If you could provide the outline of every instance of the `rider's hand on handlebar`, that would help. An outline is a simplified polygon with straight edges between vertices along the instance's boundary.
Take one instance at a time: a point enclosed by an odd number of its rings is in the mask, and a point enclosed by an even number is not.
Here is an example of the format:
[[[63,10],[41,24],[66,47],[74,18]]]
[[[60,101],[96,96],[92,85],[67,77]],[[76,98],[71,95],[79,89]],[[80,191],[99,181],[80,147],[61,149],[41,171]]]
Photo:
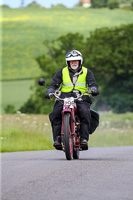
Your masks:
[[[92,87],[91,88],[91,92],[93,96],[95,96],[99,94],[98,88],[94,86]]]
[[[54,93],[54,89],[53,88],[49,88],[46,93],[45,96],[45,97],[49,99],[52,98],[53,95],[51,94]]]

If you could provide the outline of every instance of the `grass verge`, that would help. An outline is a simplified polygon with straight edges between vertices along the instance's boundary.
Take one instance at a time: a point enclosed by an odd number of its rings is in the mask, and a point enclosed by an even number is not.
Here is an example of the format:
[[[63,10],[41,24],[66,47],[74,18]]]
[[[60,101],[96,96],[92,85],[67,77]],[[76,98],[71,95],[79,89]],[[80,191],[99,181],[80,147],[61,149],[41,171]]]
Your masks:
[[[20,151],[43,150],[48,150],[53,149],[52,132],[50,123],[47,115],[28,115],[18,112],[18,114],[12,115],[5,115],[1,116],[2,128],[0,140],[1,140],[1,152],[12,152]],[[100,122],[99,126],[95,132],[90,136],[89,145],[91,147],[101,147],[124,146],[133,146],[133,113],[118,114],[114,114],[109,112],[107,113],[100,113]]]
[[[44,134],[40,134],[35,132],[24,131],[17,128],[17,127],[13,127],[4,133],[4,137],[2,137],[2,145],[1,152],[11,152],[22,151],[39,150],[46,150],[53,149],[52,144],[52,139],[48,136]]]

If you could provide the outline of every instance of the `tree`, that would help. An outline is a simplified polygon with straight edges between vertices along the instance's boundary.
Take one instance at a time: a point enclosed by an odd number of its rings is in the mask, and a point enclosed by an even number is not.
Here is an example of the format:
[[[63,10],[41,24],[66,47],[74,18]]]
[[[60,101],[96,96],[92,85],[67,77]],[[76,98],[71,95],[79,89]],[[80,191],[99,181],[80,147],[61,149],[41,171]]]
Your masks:
[[[87,56],[84,60],[85,65],[92,69],[94,72],[99,82],[99,83],[104,84],[115,75],[128,74],[132,74],[133,72],[133,41],[133,24],[128,24],[130,25],[123,25],[119,27],[113,28],[104,28],[98,29],[90,34],[90,36],[87,40],[82,54]],[[102,77],[104,77],[104,81],[103,79]]]
[[[82,6],[82,0],[79,0],[78,6]]]
[[[62,4],[58,4],[56,5],[51,5],[51,8],[60,9],[66,8],[67,7]]]
[[[21,7],[25,7],[24,6],[25,1],[23,0],[21,0]]]
[[[29,8],[41,8],[40,4],[39,4],[35,1],[34,1],[26,6]]]
[[[101,93],[102,99],[113,111],[118,113],[120,112],[133,111],[133,100],[132,102],[133,97],[132,93],[133,89],[133,50],[133,23],[128,25],[123,25],[119,27],[115,28],[105,28],[99,29],[91,33],[90,37],[87,40],[86,45],[84,48],[84,54],[88,55],[84,60],[85,66],[88,66],[94,73],[97,81],[102,88]]]
[[[133,10],[133,0],[131,0],[131,6]]]
[[[119,8],[119,1],[117,0],[108,0],[108,7],[111,9]]]
[[[129,112],[127,111],[133,112],[133,97],[132,93],[133,89],[133,75],[125,74],[118,75],[116,75],[113,77],[111,79],[108,83],[104,86],[102,96],[103,94],[103,98],[107,105],[109,105],[112,110],[117,113],[122,113]]]
[[[98,8],[107,7],[107,4],[108,0],[91,0],[92,7],[94,8]]]

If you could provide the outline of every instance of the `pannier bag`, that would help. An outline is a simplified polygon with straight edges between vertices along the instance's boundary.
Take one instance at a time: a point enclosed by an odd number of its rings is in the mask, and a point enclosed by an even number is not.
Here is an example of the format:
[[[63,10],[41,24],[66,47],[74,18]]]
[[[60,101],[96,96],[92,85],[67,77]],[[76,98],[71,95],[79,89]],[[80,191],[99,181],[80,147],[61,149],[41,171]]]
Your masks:
[[[90,110],[91,114],[91,118],[90,127],[89,134],[91,134],[95,131],[99,124],[99,115],[95,110],[91,109]]]

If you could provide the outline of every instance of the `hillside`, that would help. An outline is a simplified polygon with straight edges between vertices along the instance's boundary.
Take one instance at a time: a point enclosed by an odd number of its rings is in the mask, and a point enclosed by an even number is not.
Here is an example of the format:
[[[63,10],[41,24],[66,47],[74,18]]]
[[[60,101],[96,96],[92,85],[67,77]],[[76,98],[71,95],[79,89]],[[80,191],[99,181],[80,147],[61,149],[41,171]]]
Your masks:
[[[50,40],[55,39],[61,35],[71,32],[75,33],[78,32],[82,34],[86,37],[89,37],[89,32],[95,30],[96,28],[107,27],[118,26],[122,24],[133,23],[133,12],[117,9],[119,10],[99,9],[86,9],[80,8],[66,9],[51,9],[37,8],[33,9],[29,8],[13,9],[7,8],[3,8],[3,18],[0,19],[3,25],[3,45],[2,52],[3,50],[2,65],[2,75],[1,79],[11,79],[32,78],[40,74],[40,70],[38,65],[35,59],[38,55],[45,54],[47,47],[43,45],[43,40]]]

